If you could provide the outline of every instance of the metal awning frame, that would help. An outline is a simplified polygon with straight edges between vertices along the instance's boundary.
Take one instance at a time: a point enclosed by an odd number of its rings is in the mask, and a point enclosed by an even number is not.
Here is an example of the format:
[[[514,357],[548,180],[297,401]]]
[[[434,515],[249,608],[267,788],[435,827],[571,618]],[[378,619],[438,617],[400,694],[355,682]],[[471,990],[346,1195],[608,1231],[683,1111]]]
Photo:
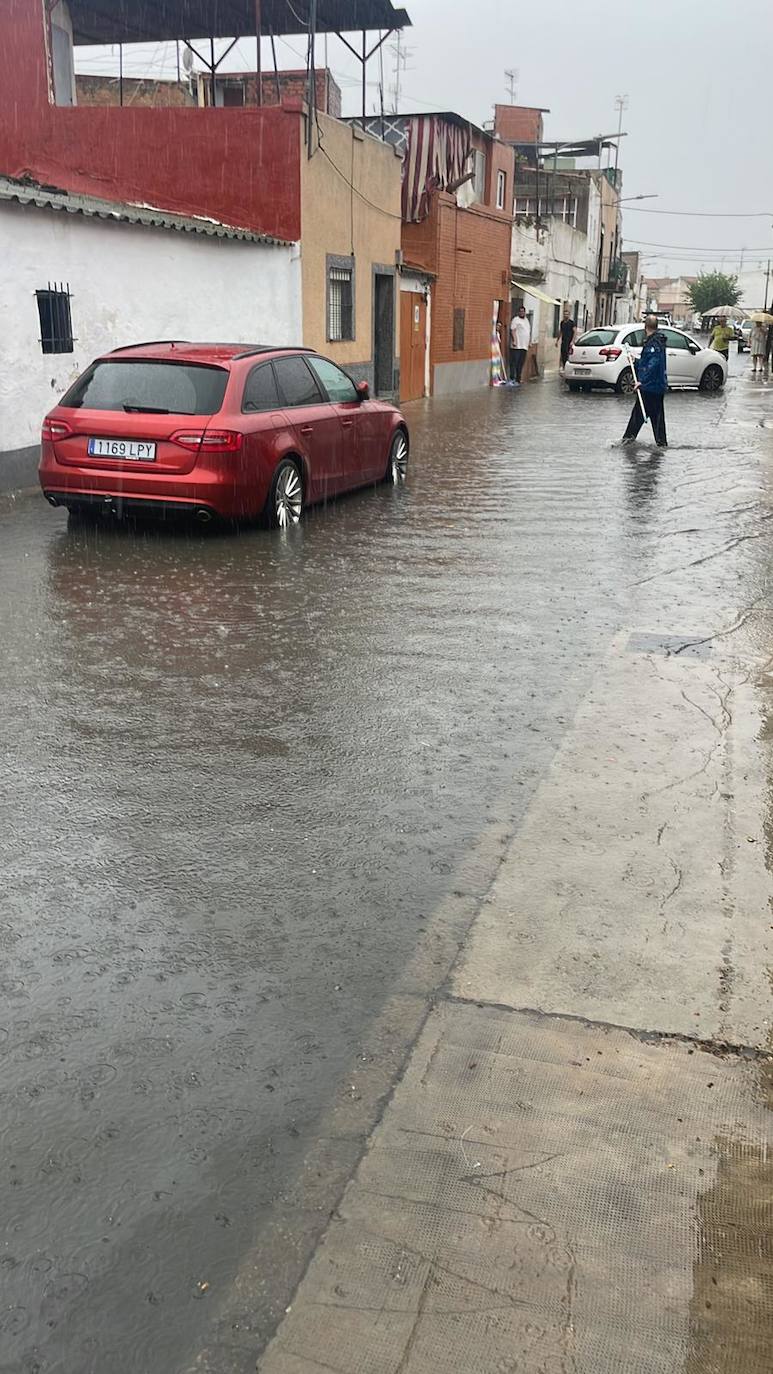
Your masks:
[[[342,25],[348,13],[364,25],[368,19],[369,0],[305,0],[308,7],[307,19],[290,0],[228,0],[227,8],[217,7],[218,21],[210,20],[211,28],[227,29],[226,33],[209,33],[203,38],[184,29],[177,37],[209,73],[212,84],[212,99],[214,104],[214,78],[222,63],[240,39],[254,36],[256,40],[257,104],[262,104],[261,37],[270,38],[277,92],[281,91],[277,65],[275,39],[282,31],[273,24],[264,25],[264,17],[287,12],[288,32],[308,35],[307,63],[308,83],[307,102],[309,111],[308,156],[312,155],[312,124],[316,115],[315,39],[319,33],[334,33],[361,65],[362,108],[361,121],[364,129],[367,117],[367,64],[392,34],[410,24],[409,16],[404,9],[395,9],[390,0],[370,0],[370,14],[375,24],[376,19],[388,19],[390,28],[378,27],[379,39],[368,48],[368,34],[372,29],[361,27],[361,43],[357,48],[345,35]],[[81,34],[78,24],[87,22],[90,9],[105,21],[105,11],[91,0],[71,0],[76,44]],[[172,17],[167,24],[174,24],[174,15],[179,12],[181,25],[186,11],[186,0],[168,0],[162,11],[171,8]],[[216,59],[215,37],[232,38],[227,47]],[[122,105],[123,38],[113,38],[118,43],[121,72],[120,88]],[[127,25],[130,36],[138,40],[145,37],[144,30]],[[200,51],[201,43],[209,41],[209,59]],[[245,28],[247,14],[254,15],[254,22]],[[302,10],[304,0],[296,1]],[[194,13],[199,13],[193,0]]]

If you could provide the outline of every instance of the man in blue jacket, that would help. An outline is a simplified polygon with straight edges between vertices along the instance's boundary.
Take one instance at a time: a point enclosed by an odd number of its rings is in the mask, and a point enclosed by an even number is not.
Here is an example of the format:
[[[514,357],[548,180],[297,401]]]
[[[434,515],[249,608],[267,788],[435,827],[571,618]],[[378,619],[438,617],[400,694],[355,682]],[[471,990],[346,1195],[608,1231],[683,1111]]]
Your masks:
[[[657,448],[667,448],[667,440],[664,410],[664,397],[667,389],[666,340],[663,334],[658,331],[658,322],[655,316],[649,315],[645,321],[645,336],[640,358],[636,366],[636,386],[639,393],[635,400],[632,412],[622,442],[631,442],[635,440],[644,422],[639,396],[643,402],[647,417],[651,420],[655,442]]]

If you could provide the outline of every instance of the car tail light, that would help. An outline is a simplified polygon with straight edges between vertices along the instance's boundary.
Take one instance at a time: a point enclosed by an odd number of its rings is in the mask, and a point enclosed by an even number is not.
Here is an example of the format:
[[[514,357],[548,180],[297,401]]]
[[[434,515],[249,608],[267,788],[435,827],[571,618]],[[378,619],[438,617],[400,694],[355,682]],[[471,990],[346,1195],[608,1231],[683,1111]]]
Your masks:
[[[570,345],[569,350],[568,356],[572,356],[575,350],[574,345]]]
[[[47,416],[42,425],[41,436],[42,440],[54,441],[66,438],[72,433],[70,426],[64,422],[51,420]]]
[[[242,433],[237,431],[211,429],[213,430],[181,430],[174,433],[171,437],[171,441],[192,452],[219,453],[236,453],[242,448]]]
[[[623,351],[620,347],[608,346],[600,349],[600,356],[605,358],[608,360],[614,360],[620,357]]]

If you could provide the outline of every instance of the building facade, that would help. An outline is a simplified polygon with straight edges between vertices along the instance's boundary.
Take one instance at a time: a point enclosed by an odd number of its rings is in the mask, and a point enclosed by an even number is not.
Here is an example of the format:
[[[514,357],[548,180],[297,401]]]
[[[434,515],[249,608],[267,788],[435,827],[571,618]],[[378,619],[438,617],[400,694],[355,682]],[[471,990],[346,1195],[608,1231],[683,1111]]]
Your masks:
[[[148,106],[159,108],[194,106],[197,102],[195,90],[190,82],[156,78],[148,78],[76,73],[75,78],[75,105],[80,106]]]
[[[403,387],[403,400],[416,395],[416,378],[425,375],[425,395],[448,395],[489,385],[491,374],[492,333],[497,322],[504,336],[509,320],[510,249],[514,163],[512,150],[495,137],[452,112],[404,114],[370,118],[366,129],[375,137],[394,146],[402,162],[402,275],[410,273],[401,287],[401,336],[412,341],[411,382]],[[425,331],[423,360],[416,352],[422,327]]]
[[[277,105],[287,102],[303,103],[308,99],[309,85],[306,70],[298,69],[262,73],[260,78],[261,100],[257,99],[259,80],[256,72],[216,73],[214,80],[209,72],[197,72],[181,80],[75,73],[75,103],[79,106],[151,106],[157,108],[198,106],[202,107],[237,108]],[[342,101],[340,88],[329,70],[315,72],[316,109],[340,118]]]
[[[228,73],[215,73],[214,82],[210,73],[198,73],[195,78],[196,101],[200,106],[235,107],[251,107],[281,104],[286,101],[306,102],[309,94],[309,77],[304,69],[262,72],[260,79],[261,99],[258,103],[258,77],[256,72]],[[339,119],[342,112],[341,90],[329,69],[316,70],[314,84],[316,109]]]
[[[674,278],[644,278],[644,284],[647,309],[670,313],[673,321],[687,324],[692,321],[695,312],[689,296],[690,287],[697,279],[694,275]]]
[[[622,258],[626,265],[628,278],[629,302],[628,317],[632,320],[640,320],[646,312],[647,306],[647,294],[645,280],[642,274],[642,264],[639,252],[622,252]]]
[[[522,304],[531,318],[535,368],[539,368],[555,356],[555,344],[563,307],[568,307],[580,330],[591,325],[624,322],[630,309],[628,270],[622,256],[622,226],[620,208],[622,175],[615,167],[601,168],[602,155],[611,145],[603,138],[553,143],[543,140],[543,108],[496,104],[494,128],[498,136],[512,147],[515,155],[515,187],[511,261],[514,310]],[[578,166],[592,158],[597,166]]]
[[[590,176],[572,171],[552,171],[521,166],[517,175],[511,257],[512,271],[513,309],[523,304],[532,322],[532,337],[538,369],[555,357],[555,344],[563,307],[567,305],[580,330],[595,322],[597,303],[598,242],[600,219],[600,195],[595,182]]]
[[[612,324],[626,321],[618,318],[621,311],[625,317],[627,293],[627,269],[622,257],[622,226],[620,210],[620,198],[622,187],[622,174],[611,167],[589,173],[596,185],[599,195],[599,229],[597,255],[597,297],[595,323],[599,325]]]
[[[401,256],[401,165],[393,150],[321,111],[309,124],[303,105],[289,94],[281,105],[202,108],[196,104],[78,105],[70,18],[66,1],[9,0],[15,42],[0,47],[0,178],[2,182],[2,292],[21,322],[18,338],[6,331],[0,393],[0,486],[26,462],[28,477],[34,475],[33,444],[43,415],[71,378],[96,353],[141,339],[189,338],[311,344],[371,383],[377,394],[396,397],[399,389],[398,269]],[[45,309],[73,315],[54,356],[45,343]]]
[[[400,389],[397,275],[401,252],[401,162],[392,146],[369,137],[358,125],[318,114],[312,123],[312,156],[301,158],[301,247],[304,342],[333,359],[358,380],[367,380],[377,396],[397,397]]]

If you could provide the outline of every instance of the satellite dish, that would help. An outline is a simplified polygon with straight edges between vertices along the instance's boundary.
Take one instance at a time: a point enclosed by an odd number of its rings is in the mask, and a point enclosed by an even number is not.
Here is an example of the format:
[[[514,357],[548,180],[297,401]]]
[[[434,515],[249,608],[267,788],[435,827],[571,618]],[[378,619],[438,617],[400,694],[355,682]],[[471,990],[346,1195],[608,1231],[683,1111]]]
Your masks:
[[[183,50],[182,59],[182,64],[186,73],[190,75],[193,68],[193,54],[191,50],[188,46],[185,46]]]

